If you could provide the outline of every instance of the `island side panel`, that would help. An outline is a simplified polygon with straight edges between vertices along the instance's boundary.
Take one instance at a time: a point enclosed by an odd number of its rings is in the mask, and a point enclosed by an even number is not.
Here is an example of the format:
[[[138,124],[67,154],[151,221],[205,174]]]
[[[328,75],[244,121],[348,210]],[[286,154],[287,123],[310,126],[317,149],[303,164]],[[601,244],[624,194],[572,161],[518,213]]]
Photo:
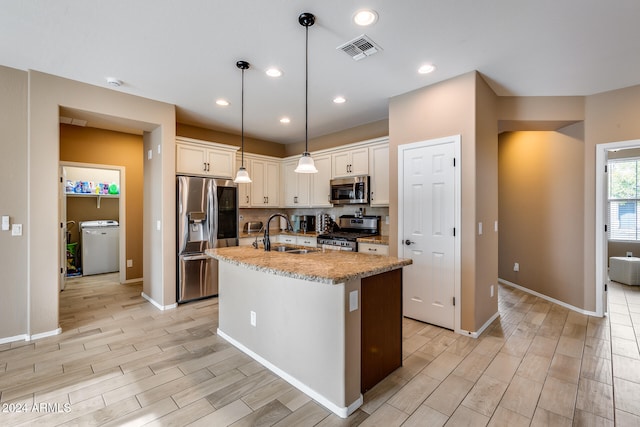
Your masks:
[[[221,261],[219,265],[220,282],[219,297],[219,330],[223,333],[319,394],[338,407],[345,408],[360,400],[360,310],[349,311],[349,292],[360,289],[360,280],[354,280],[344,284],[333,285],[285,277],[245,268]],[[250,325],[251,311],[256,312],[256,326]]]
[[[362,313],[361,317],[362,339],[361,368],[361,388],[362,394],[370,389],[396,369],[402,366],[402,268],[362,279],[361,287],[362,299]]]

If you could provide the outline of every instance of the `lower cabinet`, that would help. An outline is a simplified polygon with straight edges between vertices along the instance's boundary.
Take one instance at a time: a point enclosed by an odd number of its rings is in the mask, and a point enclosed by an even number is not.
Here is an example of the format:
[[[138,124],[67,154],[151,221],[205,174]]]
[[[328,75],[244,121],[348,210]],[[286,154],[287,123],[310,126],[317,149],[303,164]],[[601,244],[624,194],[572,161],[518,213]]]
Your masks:
[[[368,243],[358,243],[358,252],[371,254],[389,256],[389,247],[388,245]]]
[[[361,392],[364,393],[402,365],[402,269],[398,269],[361,279]]]

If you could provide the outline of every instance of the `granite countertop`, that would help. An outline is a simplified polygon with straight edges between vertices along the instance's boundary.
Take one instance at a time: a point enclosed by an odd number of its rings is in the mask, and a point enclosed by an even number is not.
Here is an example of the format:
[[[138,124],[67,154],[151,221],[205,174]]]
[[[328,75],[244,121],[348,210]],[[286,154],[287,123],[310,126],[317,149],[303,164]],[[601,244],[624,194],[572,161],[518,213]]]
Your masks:
[[[264,251],[262,244],[259,249],[243,246],[212,249],[206,250],[207,255],[222,261],[262,272],[305,280],[329,284],[338,284],[351,280],[375,275],[400,268],[412,264],[411,259],[401,259],[394,257],[384,257],[362,253],[331,250],[320,250],[306,254],[292,254],[284,252],[270,251]]]
[[[378,236],[366,237],[358,238],[357,241],[359,243],[366,243],[384,245],[389,245],[389,236],[385,236],[379,235]]]

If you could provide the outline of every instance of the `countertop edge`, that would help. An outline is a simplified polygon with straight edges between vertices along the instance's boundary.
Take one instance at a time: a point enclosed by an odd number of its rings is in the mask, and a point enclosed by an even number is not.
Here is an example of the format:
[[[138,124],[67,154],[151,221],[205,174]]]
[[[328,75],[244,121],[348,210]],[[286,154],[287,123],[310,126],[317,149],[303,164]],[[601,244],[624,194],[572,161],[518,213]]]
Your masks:
[[[228,256],[219,253],[214,249],[206,250],[206,254],[218,260],[227,262],[233,265],[244,267],[253,271],[257,271],[279,276],[292,278],[333,285],[345,283],[351,280],[361,279],[394,270],[399,269],[412,264],[412,260],[397,258],[397,261],[386,265],[351,274],[338,275],[333,277],[320,276],[294,272],[279,268],[260,265],[238,259],[232,256]],[[378,257],[377,255],[365,255],[367,256]],[[287,255],[297,257],[301,255]]]

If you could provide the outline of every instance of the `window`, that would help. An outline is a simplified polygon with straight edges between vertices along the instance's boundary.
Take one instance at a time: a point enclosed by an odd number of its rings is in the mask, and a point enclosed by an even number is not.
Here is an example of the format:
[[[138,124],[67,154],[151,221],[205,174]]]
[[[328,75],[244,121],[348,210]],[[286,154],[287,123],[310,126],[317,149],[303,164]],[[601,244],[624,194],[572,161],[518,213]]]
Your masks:
[[[640,221],[638,214],[640,211],[640,158],[626,158],[624,159],[609,160],[608,165],[608,222],[609,240],[640,241]]]

